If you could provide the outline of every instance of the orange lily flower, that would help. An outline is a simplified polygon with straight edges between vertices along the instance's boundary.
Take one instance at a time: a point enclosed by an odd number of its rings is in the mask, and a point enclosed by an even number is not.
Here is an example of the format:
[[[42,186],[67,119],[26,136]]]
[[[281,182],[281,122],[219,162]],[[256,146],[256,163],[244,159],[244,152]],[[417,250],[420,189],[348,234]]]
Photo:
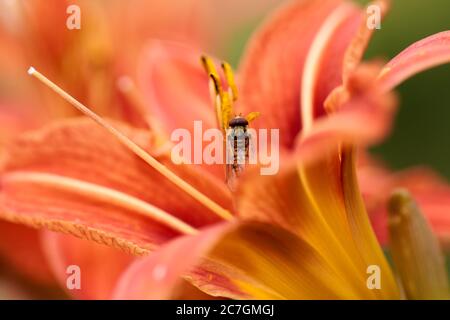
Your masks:
[[[106,123],[93,116],[117,138],[88,120],[62,121],[45,129],[23,135],[5,150],[2,166],[0,197],[0,217],[13,222],[70,234],[114,247],[135,255],[144,255],[173,239],[160,250],[135,262],[121,278],[113,294],[117,298],[158,298],[171,296],[180,274],[187,274],[186,279],[204,292],[216,296],[235,298],[400,298],[400,292],[370,225],[356,180],[353,145],[373,143],[386,134],[386,123],[392,115],[393,107],[390,89],[401,80],[423,69],[449,60],[448,46],[435,47],[448,37],[447,32],[425,40],[426,51],[420,56],[408,50],[384,69],[380,78],[373,77],[377,68],[358,64],[370,34],[363,27],[365,14],[351,3],[335,0],[320,1],[296,1],[277,12],[254,38],[240,73],[241,111],[260,110],[263,116],[257,125],[266,128],[280,128],[284,152],[281,171],[277,176],[263,177],[247,173],[235,194],[230,193],[215,172],[192,166],[176,166],[152,142],[151,136],[159,133],[130,127],[119,122],[113,125],[126,135],[119,134]],[[154,109],[150,113],[167,126],[193,118],[207,121],[214,116],[207,102],[208,83],[199,81],[199,68],[193,66],[192,51],[173,44],[159,43],[145,54],[153,59],[141,68],[143,81],[152,81],[145,94]],[[381,288],[373,290],[366,285],[368,266],[377,266],[381,271]],[[174,84],[192,84],[189,103],[170,92]],[[365,120],[372,115],[376,116],[372,124],[364,128],[353,120]],[[290,41],[299,30],[305,30],[304,39],[295,43]],[[67,266],[67,256],[57,256],[60,266]],[[153,168],[148,167],[129,150],[133,151]],[[207,251],[207,258],[191,269]],[[403,209],[403,202],[393,206],[394,214],[399,206]],[[419,69],[412,61],[422,59]],[[445,292],[432,286],[430,292]],[[229,212],[234,212],[237,218],[230,218]]]
[[[124,74],[134,76],[136,56],[142,43],[150,36],[185,41],[192,43],[213,46],[209,33],[211,28],[206,28],[212,9],[208,2],[186,1],[173,4],[166,1],[131,1],[124,5],[122,1],[96,2],[80,0],[74,1],[62,1],[49,5],[46,0],[0,2],[2,14],[0,21],[0,120],[1,126],[0,131],[1,145],[11,140],[21,132],[41,127],[48,121],[74,114],[73,110],[47,90],[23,77],[23,70],[31,62],[41,68],[83,101],[93,106],[100,114],[126,121],[136,126],[144,126],[143,115],[116,86],[117,79]],[[52,251],[41,252],[41,234],[33,229],[5,222],[0,222],[0,254],[14,269],[39,283],[48,285],[53,283],[53,276],[43,261],[56,261],[51,263],[52,268],[58,270],[54,273],[60,276],[58,259],[53,259],[56,248],[61,251],[68,252],[65,248],[74,246],[75,239],[64,237],[60,244],[53,243],[56,235],[44,236],[45,247],[52,247]],[[86,298],[105,297],[99,292],[108,292],[114,279],[114,272],[105,273],[92,271],[92,276],[99,285],[86,296],[79,295]],[[70,30],[66,29],[67,7],[75,4],[81,8],[82,21],[81,30]],[[104,247],[82,242],[78,246],[86,246],[86,251],[98,250],[96,256],[117,255],[120,261],[132,261],[130,257]],[[155,12],[159,12],[149,22],[148,15]],[[91,259],[85,259],[89,266],[95,265]],[[243,16],[250,11],[241,11]],[[126,42],[126,50],[122,49]],[[96,270],[87,267],[83,269]],[[102,276],[104,281],[100,284]]]
[[[303,161],[308,162],[326,154],[328,150],[343,142],[350,144],[365,144],[377,142],[388,133],[389,121],[393,114],[392,99],[388,96],[384,99],[374,99],[378,94],[382,94],[395,85],[399,83],[398,74],[391,69],[395,61],[400,61],[405,64],[405,69],[398,67],[403,79],[426,68],[448,61],[448,48],[445,48],[445,40],[449,35],[444,33],[428,39],[406,50],[403,55],[409,55],[410,59],[421,59],[425,56],[420,67],[415,66],[412,61],[401,61],[402,54],[382,70],[382,80],[374,86],[369,85],[379,69],[361,66],[359,71],[355,68],[369,39],[370,33],[365,28],[364,24],[348,49],[340,54],[333,51],[325,51],[333,47],[333,41],[339,34],[352,31],[357,33],[354,21],[345,20],[345,14],[350,15],[351,11],[340,8],[335,13],[334,19],[329,18],[328,22],[333,21],[335,29],[324,28],[320,31],[329,38],[316,40],[315,44],[322,44],[321,51],[312,51],[317,55],[312,55],[310,49],[307,62],[316,62],[314,74],[308,70],[303,73],[303,81],[307,81],[308,85],[303,86],[301,82],[302,78],[295,77],[299,70],[292,63],[306,63],[300,59],[286,59],[287,55],[291,54],[295,57],[301,56],[296,48],[290,52],[285,45],[281,45],[276,42],[282,37],[274,31],[274,24],[269,24],[267,29],[263,29],[248,50],[250,53],[242,68],[241,89],[248,85],[248,94],[242,94],[244,100],[242,109],[244,113],[256,109],[270,115],[260,120],[256,125],[262,128],[272,127],[276,128],[280,126],[289,132],[289,126],[295,127],[299,126],[298,122],[300,110],[297,105],[299,100],[310,104],[314,101],[314,108],[303,105],[301,107],[314,111],[310,118],[316,118],[326,113],[322,106],[325,104],[341,111],[321,120],[312,126],[311,131],[304,134],[305,138],[299,140],[298,151]],[[118,290],[118,297],[154,297],[157,292],[156,287],[162,289],[158,282],[168,284],[160,279],[154,279],[150,270],[155,269],[160,271],[161,265],[167,267],[167,278],[170,279],[171,275],[176,274],[171,268],[177,271],[183,270],[183,264],[177,257],[177,253],[182,252],[186,248],[181,244],[172,244],[166,250],[172,254],[159,253],[166,258],[158,259],[152,256],[145,261],[137,262],[123,278]],[[250,205],[239,211],[242,216],[252,219],[264,216],[260,212],[268,212],[267,203],[261,199],[271,199],[266,192],[259,199],[256,194],[261,181],[253,186],[244,194],[253,201],[242,200]],[[171,96],[162,94],[158,96],[154,93],[161,93],[162,88],[155,88],[156,79],[154,72],[149,72],[152,76],[150,81],[145,82],[150,90],[148,96],[153,106],[165,108],[164,113],[170,120],[178,117],[175,112],[171,113],[171,105],[175,111],[178,103],[171,103]],[[339,73],[336,79],[330,78],[329,73],[325,75],[330,83],[321,83],[318,77],[322,77],[323,71],[337,69],[331,67],[326,63],[341,63],[330,58],[338,55],[344,62],[344,86],[336,88],[326,104],[325,99],[330,93],[331,89],[337,86],[341,80]],[[287,28],[284,24],[293,24],[292,20],[287,20],[286,16],[293,16],[293,6],[276,16],[280,28],[286,37]],[[279,92],[274,91],[277,87],[264,90],[267,85],[267,80],[280,69],[286,71],[278,75],[289,80],[276,82],[274,86],[280,82]],[[279,210],[272,210],[263,220],[283,225]],[[292,135],[282,133],[282,138],[286,139],[286,147],[290,148],[289,139],[294,139],[300,129],[294,129]],[[429,41],[430,47],[422,48],[423,52],[419,55],[413,55],[412,49]],[[262,185],[261,189],[283,189],[272,181]],[[316,180],[328,181],[325,175],[330,172],[322,167],[324,175],[319,176]],[[244,247],[249,246],[258,252],[263,250],[251,243],[245,243]],[[339,24],[347,25],[349,29],[344,31],[335,27]],[[253,214],[251,208],[259,201],[258,211]],[[299,92],[295,88],[314,90],[313,94],[303,91]],[[237,263],[229,254],[227,264]],[[197,113],[203,111],[208,112],[208,107],[196,109]],[[183,112],[183,120],[186,125],[190,121]],[[174,257],[171,264],[166,263],[167,256]],[[287,228],[292,228],[293,221],[283,224]],[[238,251],[243,248],[236,243],[233,251]],[[302,99],[297,96],[300,94],[309,96],[309,98]],[[342,107],[333,105],[336,101],[340,104],[347,104]],[[183,73],[176,73],[178,78],[183,78]],[[283,105],[283,112],[278,111],[279,105]],[[164,52],[169,57],[171,51],[167,49]],[[192,240],[188,239],[189,247],[192,248]],[[277,54],[276,50],[283,51],[283,55]],[[148,61],[154,61],[156,56],[152,56]],[[233,236],[242,231],[232,231]],[[168,126],[174,126],[173,122],[168,122]],[[203,243],[199,240],[199,246],[204,247]],[[215,241],[217,235],[210,235]],[[186,82],[192,77],[185,76]],[[166,96],[170,100],[161,100]],[[226,244],[221,244],[217,247],[221,248]],[[271,204],[278,201],[267,201]],[[272,60],[263,55],[271,56]],[[305,20],[298,19],[298,23]],[[178,70],[172,66],[171,70]],[[213,251],[220,252],[220,248]],[[161,67],[160,60],[156,59]],[[162,111],[156,108],[155,112]],[[257,267],[252,265],[254,271]],[[313,78],[309,79],[304,74]],[[327,188],[323,187],[322,192]],[[445,54],[440,53],[445,50]],[[327,203],[322,201],[318,203]]]
[[[281,144],[289,150],[297,149],[301,158],[305,161],[318,155],[329,145],[333,146],[336,139],[358,139],[357,143],[365,145],[379,142],[389,133],[395,111],[390,100],[369,101],[370,107],[358,109],[348,107],[331,117],[321,118],[326,112],[325,103],[331,110],[333,104],[343,104],[338,98],[347,99],[352,95],[359,99],[376,96],[375,91],[365,97],[365,91],[383,89],[355,87],[365,83],[371,84],[370,79],[378,76],[379,71],[376,66],[363,65],[350,77],[351,71],[355,68],[369,41],[371,33],[363,22],[358,35],[353,38],[359,25],[358,14],[352,19],[335,20],[337,25],[335,33],[323,34],[322,47],[322,52],[313,54],[307,50],[311,39],[317,32],[309,21],[291,18],[295,10],[286,10],[285,15],[279,14],[279,22],[268,23],[253,39],[239,69],[241,94],[240,112],[245,113],[258,109],[265,116],[255,123],[256,128],[281,128]],[[177,127],[190,128],[194,119],[201,119],[209,127],[213,126],[214,120],[208,97],[198,93],[200,85],[192,79],[201,79],[202,70],[198,68],[191,72],[184,72],[189,63],[199,52],[174,45],[158,46],[158,41],[150,44],[140,66],[141,86],[152,112],[160,115],[168,132]],[[447,33],[442,33],[417,43],[389,63],[398,63],[400,71],[390,70],[390,64],[383,70],[386,87],[391,89],[419,71],[447,62],[446,49]],[[378,220],[386,221],[386,214],[375,212],[385,211],[386,197],[397,187],[410,187],[403,179],[384,187],[385,194],[371,192],[383,176],[371,176],[373,180],[363,179],[361,188],[374,221],[378,227]],[[435,230],[439,229],[438,235],[443,243],[448,237],[446,229],[440,222],[446,219],[446,197],[440,197],[437,205],[435,196],[428,204],[421,199],[430,198],[416,189],[412,193],[422,207],[429,207],[425,212]],[[301,139],[301,120],[304,110],[312,110],[311,115],[319,120],[314,127],[314,132],[306,139]],[[171,79],[177,79],[185,90],[179,95],[173,95],[170,84]],[[284,31],[292,29],[292,34],[296,34],[296,28],[303,30],[302,41],[291,42],[284,39],[296,36]],[[385,223],[376,230],[385,245],[387,230]],[[193,111],[179,113],[179,104],[187,104],[196,106]],[[347,61],[343,79],[337,70],[342,69],[340,64],[343,59]],[[310,6],[304,5],[297,14],[314,17],[303,12]],[[330,91],[341,85],[344,79],[344,88],[337,88],[334,94],[330,95]],[[300,114],[299,102],[307,105]],[[380,3],[383,13],[387,10],[387,4]],[[318,9],[326,11],[327,1]],[[352,49],[342,50],[353,41]],[[380,204],[379,211],[373,207],[374,202]],[[174,64],[164,63],[172,57]],[[309,68],[304,72],[307,57]],[[269,81],[275,76],[279,77],[277,81]],[[219,167],[215,173],[223,174]],[[335,41],[333,35],[342,37]],[[214,171],[212,166],[208,166],[209,171]],[[316,95],[307,94],[312,90]],[[386,106],[376,106],[384,102]],[[177,58],[184,55],[187,59]]]

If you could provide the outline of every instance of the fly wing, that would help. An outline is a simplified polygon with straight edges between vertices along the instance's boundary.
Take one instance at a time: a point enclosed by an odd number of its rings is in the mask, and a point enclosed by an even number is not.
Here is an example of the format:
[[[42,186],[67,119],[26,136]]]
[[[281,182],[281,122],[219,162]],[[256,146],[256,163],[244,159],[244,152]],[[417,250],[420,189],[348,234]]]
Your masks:
[[[234,137],[235,139],[234,131],[231,129],[227,129],[226,142],[226,182],[230,190],[234,191],[238,177],[235,165],[236,156],[235,151],[235,142]]]
[[[236,189],[238,177],[236,170],[233,167],[233,165],[227,164],[226,167],[226,183],[228,187],[231,191],[235,191]]]
[[[250,155],[253,152],[255,152],[254,145],[254,141],[253,137],[251,133],[247,131],[245,134],[245,149],[246,147],[245,153],[246,161],[249,161]]]

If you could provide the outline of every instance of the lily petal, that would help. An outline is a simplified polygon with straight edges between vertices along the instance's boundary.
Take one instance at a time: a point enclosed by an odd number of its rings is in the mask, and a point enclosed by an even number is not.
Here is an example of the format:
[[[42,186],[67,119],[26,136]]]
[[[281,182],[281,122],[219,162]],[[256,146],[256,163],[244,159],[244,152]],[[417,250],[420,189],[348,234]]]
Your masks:
[[[5,152],[2,167],[0,194],[0,217],[13,222],[22,223],[35,227],[45,227],[119,248],[134,254],[144,254],[155,246],[183,232],[215,222],[219,219],[132,154],[104,130],[88,119],[75,119],[61,122],[42,130],[24,135]],[[177,174],[223,206],[229,208],[231,201],[223,183],[205,173],[200,174],[195,168],[184,166],[174,166],[166,156],[161,156],[159,160],[164,163]],[[123,132],[145,148],[150,148],[148,132],[133,129],[124,125],[117,125]]]
[[[358,297],[313,248],[290,232],[272,225],[253,222],[248,222],[214,228],[196,236],[178,239],[160,250],[155,255],[147,257],[134,264],[122,279],[116,297],[146,298],[144,297],[159,298],[158,292],[163,292],[163,297],[168,297],[176,286],[176,274],[180,275],[193,267],[192,262],[200,263],[186,278],[205,292],[215,295],[234,298],[271,299],[308,299],[321,298],[325,299],[352,298]],[[201,256],[209,251],[206,260],[200,261]],[[183,253],[189,248],[191,254],[187,257]],[[159,279],[159,284],[155,279]]]
[[[9,141],[25,130],[36,129],[43,123],[42,119],[42,115],[27,110],[28,105],[26,106],[16,104],[6,103],[2,102],[4,103],[0,103],[0,146],[2,146]]]
[[[359,188],[356,174],[355,151],[345,148],[342,154],[342,161],[341,165],[342,175],[342,184],[348,221],[353,235],[353,238],[367,265],[375,265],[379,267],[382,273],[384,289],[393,297],[399,297],[399,291],[395,280],[391,270],[378,242],[371,226]]]
[[[387,203],[390,193],[397,188],[407,188],[410,192],[417,200],[418,205],[423,209],[423,213],[429,222],[444,249],[448,251],[450,247],[450,216],[448,213],[450,209],[450,189],[449,184],[431,170],[426,168],[412,168],[397,172],[392,172],[380,163],[369,161],[359,166],[358,171],[358,176],[362,191],[374,229],[381,244],[388,245],[387,222]]]
[[[194,121],[200,122],[202,129],[218,128],[214,106],[211,100],[209,88],[209,78],[200,64],[201,51],[174,42],[154,40],[149,42],[142,56],[139,69],[139,81],[145,102],[148,103],[148,114],[155,119],[165,132],[168,139],[175,130],[186,129],[195,137],[198,133],[194,131]],[[201,168],[224,181],[226,175],[222,164],[201,164]],[[202,151],[208,146],[208,142],[203,142]],[[194,159],[187,158],[188,163],[193,163]],[[192,145],[191,156],[195,152],[193,143]]]
[[[313,204],[317,215],[320,215],[334,235],[337,248],[341,247],[346,249],[341,249],[352,264],[348,263],[348,270],[350,266],[357,270],[353,273],[361,278],[366,277],[366,270],[371,265],[377,265],[381,270],[384,286],[382,291],[371,291],[379,298],[385,298],[394,299],[399,297],[398,290],[393,280],[391,272],[377,242],[361,237],[359,233],[368,234],[373,233],[370,224],[360,223],[367,214],[363,206],[358,206],[359,188],[352,181],[348,167],[343,167],[343,162],[344,157],[336,147],[334,152],[329,151],[324,159],[308,165],[300,163],[299,170],[302,182],[309,196],[309,201]],[[371,253],[366,253],[360,250],[362,246]],[[363,245],[357,241],[364,241]],[[369,259],[366,255],[371,255]]]
[[[396,185],[402,185],[409,188],[410,192],[416,196],[417,203],[423,208],[423,212],[443,246],[447,251],[450,247],[450,188],[447,182],[445,181],[435,173],[429,169],[418,168],[416,169],[411,169],[401,172],[394,176],[396,181]]]
[[[215,113],[209,95],[209,79],[202,68],[199,59],[203,52],[172,42],[154,40],[149,42],[141,57],[139,71],[139,84],[148,104],[149,111],[162,122],[168,133],[176,129],[181,128],[192,130],[194,120],[202,121],[204,128],[212,128],[216,127]]]
[[[297,142],[299,157],[303,162],[309,162],[333,149],[338,143],[359,144],[366,144],[375,143],[385,136],[390,128],[395,100],[391,94],[384,94],[374,83],[381,69],[377,63],[359,65],[373,32],[367,25],[365,13],[349,6],[344,3],[331,14],[321,28],[308,54],[308,66],[303,73],[302,94],[302,111],[303,131]],[[373,3],[381,8],[382,17],[389,7],[389,2],[381,0]],[[317,115],[323,115],[325,110],[333,114],[315,120],[312,126],[313,120]],[[336,35],[341,35],[341,41],[336,41]],[[340,50],[331,50],[330,47],[337,46]],[[330,76],[330,70],[339,70]],[[333,30],[343,24],[338,30]],[[333,64],[340,67],[333,67]]]
[[[172,297],[175,293],[176,288],[181,282],[180,276],[187,273],[199,260],[215,243],[230,226],[226,224],[222,224],[205,230],[195,237],[182,237],[173,241],[145,258],[138,260],[130,266],[126,272],[121,277],[114,291],[113,296],[114,299],[167,299]],[[188,256],[185,252],[189,252]]]
[[[282,8],[272,16],[254,37],[245,54],[245,58],[240,67],[242,95],[242,102],[240,106],[244,114],[255,110],[260,111],[263,116],[254,126],[264,128],[280,128],[282,147],[292,147],[296,136],[302,127],[299,103],[304,96],[300,89],[305,83],[301,76],[306,68],[306,59],[312,44],[320,29],[324,26],[325,22],[334,12],[338,11],[342,13],[331,26],[323,45],[326,50],[320,53],[321,59],[314,71],[321,80],[317,91],[320,97],[314,104],[321,108],[320,99],[324,99],[330,90],[340,83],[341,79],[340,71],[342,67],[342,60],[345,49],[358,29],[360,16],[357,9],[346,2],[335,0],[323,1],[294,1]],[[323,110],[314,110],[317,115],[323,114]],[[341,11],[340,5],[345,5],[345,10]],[[324,71],[323,77],[319,74]]]
[[[41,244],[39,231],[28,227],[3,221],[0,221],[0,257],[17,273],[30,279],[35,283],[43,285],[50,285],[57,284],[48,264]]]
[[[348,78],[356,69],[361,62],[364,54],[376,28],[369,28],[367,25],[367,15],[365,20],[364,18],[360,26],[358,32],[352,40],[351,44],[346,50],[343,63],[343,79],[344,83],[347,83]],[[390,8],[390,0],[377,0],[370,3],[370,6],[377,6],[380,10],[381,18],[384,18]]]
[[[387,91],[392,89],[404,81],[418,73],[436,66],[450,62],[450,31],[444,31],[421,40],[413,44],[400,53],[387,64],[382,71],[379,78],[380,86]]]
[[[11,266],[21,276],[32,280],[34,283],[46,285],[53,285],[55,280],[45,260],[41,245],[39,231],[35,230],[31,228],[3,221],[0,221],[0,255],[7,265]],[[38,126],[41,116],[40,114],[30,112],[22,105],[7,103],[6,104],[0,103],[0,148],[3,148],[6,143],[26,130],[30,130]]]
[[[49,231],[42,231],[42,237],[47,260],[51,265],[53,272],[60,282],[62,288],[66,289],[70,295],[79,299],[108,299],[120,275],[132,261],[136,258],[116,249],[85,240],[62,234]],[[74,265],[80,268],[81,276],[80,289],[69,289],[67,286],[67,280],[70,274],[67,274],[68,267]]]
[[[309,50],[306,60],[302,76],[301,93],[301,111],[302,127],[303,131],[308,130],[312,123],[313,119],[325,115],[324,102],[332,90],[342,84],[345,61],[349,48],[357,37],[360,26],[364,20],[364,16],[360,9],[351,3],[343,2],[329,15],[320,28]]]
[[[328,161],[319,162],[315,165],[304,166],[297,171],[297,161],[293,159],[284,159],[284,165],[278,175],[262,177],[258,176],[244,176],[239,189],[237,202],[239,215],[245,219],[255,220],[281,226],[295,234],[318,251],[323,258],[341,278],[345,279],[347,286],[361,297],[372,298],[395,297],[395,290],[388,289],[388,284],[382,292],[375,292],[367,289],[366,282],[366,270],[368,265],[355,242],[350,220],[344,200],[343,187],[340,177],[340,161],[332,161],[331,154]],[[364,225],[364,232],[370,232],[370,226]],[[376,261],[383,262],[384,257],[377,256]],[[385,281],[390,281],[387,275]],[[367,214],[362,210],[361,215]],[[354,193],[360,192],[354,189]]]
[[[389,133],[395,111],[395,102],[394,97],[389,91],[403,81],[419,72],[444,63],[450,62],[450,32],[447,31],[431,36],[416,43],[406,49],[391,61],[374,77],[376,64],[354,67],[356,57],[361,56],[353,54],[354,58],[348,59],[344,76],[345,83],[343,87],[339,87],[332,92],[325,103],[329,109],[336,112],[325,118],[316,121],[313,128],[299,140],[299,157],[305,161],[312,161],[317,156],[338,143],[342,143],[358,145],[368,145],[378,143]],[[348,52],[348,57],[355,49],[351,46]]]
[[[346,72],[344,76],[345,83],[343,87],[339,87],[331,93],[325,103],[330,110],[335,112],[329,116],[315,122],[314,127],[299,140],[299,157],[305,161],[312,161],[315,156],[322,154],[328,149],[339,143],[359,145],[368,145],[378,143],[389,133],[395,111],[395,104],[394,96],[389,92],[398,84],[417,73],[427,69],[450,61],[450,32],[443,32],[422,40],[409,47],[392,60],[376,75],[376,64],[363,64],[358,67],[354,66],[355,62],[360,54],[350,54],[355,51],[354,46],[349,47],[348,56],[355,56],[346,62]]]
[[[317,119],[309,130],[304,131],[297,141],[297,151],[299,159],[303,162],[311,162],[334,149],[337,144],[369,145],[381,141],[391,129],[393,116],[396,110],[396,99],[393,93],[383,93],[378,86],[374,83],[380,69],[377,64],[362,64],[349,78],[345,89],[333,91],[326,102],[327,106],[335,111],[325,117]]]

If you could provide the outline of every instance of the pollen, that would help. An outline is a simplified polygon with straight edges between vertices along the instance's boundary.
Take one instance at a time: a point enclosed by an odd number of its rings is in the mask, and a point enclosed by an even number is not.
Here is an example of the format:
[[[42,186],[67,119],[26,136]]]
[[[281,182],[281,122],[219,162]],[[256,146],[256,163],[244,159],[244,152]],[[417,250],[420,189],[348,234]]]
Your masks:
[[[233,70],[230,64],[225,61],[221,63],[222,72],[226,81],[226,87],[223,86],[215,65],[213,60],[210,57],[202,56],[201,61],[206,73],[210,76],[210,85],[211,97],[215,107],[217,118],[219,128],[225,133],[229,127],[229,123],[236,115],[234,109],[234,104],[238,99],[238,91]],[[251,112],[245,118],[249,123],[259,116],[259,112]]]

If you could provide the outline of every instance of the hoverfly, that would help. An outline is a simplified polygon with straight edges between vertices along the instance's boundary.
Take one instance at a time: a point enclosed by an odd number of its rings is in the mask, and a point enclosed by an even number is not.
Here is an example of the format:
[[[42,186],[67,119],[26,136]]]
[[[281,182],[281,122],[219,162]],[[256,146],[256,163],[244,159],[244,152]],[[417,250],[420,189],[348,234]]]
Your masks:
[[[244,171],[246,163],[248,162],[249,156],[250,141],[251,137],[248,131],[248,120],[241,116],[236,116],[229,121],[229,129],[227,130],[226,141],[226,179],[227,183],[231,188],[238,177]]]
[[[248,131],[249,123],[259,116],[259,112],[252,112],[244,117],[240,115],[238,116],[234,115],[233,106],[238,97],[238,92],[231,66],[225,62],[221,64],[224,74],[227,86],[226,91],[222,86],[219,76],[213,62],[210,58],[203,56],[201,59],[203,65],[210,78],[210,86],[211,96],[216,109],[217,120],[224,136],[224,142],[226,153],[226,182],[229,188],[233,191],[238,177],[242,174],[248,161],[251,143],[252,138]]]

